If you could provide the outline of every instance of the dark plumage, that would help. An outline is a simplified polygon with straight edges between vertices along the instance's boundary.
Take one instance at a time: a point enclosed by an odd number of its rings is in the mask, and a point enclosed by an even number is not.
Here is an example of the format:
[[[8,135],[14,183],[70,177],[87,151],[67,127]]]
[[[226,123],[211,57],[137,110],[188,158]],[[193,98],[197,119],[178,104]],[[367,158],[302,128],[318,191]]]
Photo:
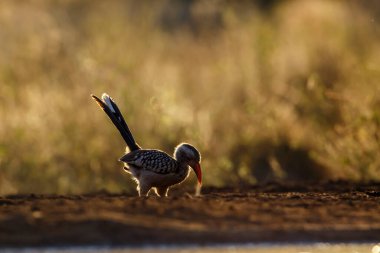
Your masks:
[[[164,152],[159,150],[150,150],[141,150],[133,151],[124,155],[120,160],[121,161],[127,163],[128,165],[132,165],[138,168],[148,170],[156,173],[163,174],[174,173],[178,171],[180,165],[177,161]]]

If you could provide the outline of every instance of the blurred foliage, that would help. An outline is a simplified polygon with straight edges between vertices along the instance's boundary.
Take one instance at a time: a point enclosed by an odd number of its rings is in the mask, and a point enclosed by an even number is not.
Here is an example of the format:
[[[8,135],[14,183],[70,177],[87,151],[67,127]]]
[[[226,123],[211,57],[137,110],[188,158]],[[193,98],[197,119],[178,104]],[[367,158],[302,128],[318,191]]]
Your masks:
[[[239,1],[218,0],[206,1],[144,1],[56,0],[19,1],[3,0],[0,6],[0,193],[35,192],[77,193],[105,189],[111,191],[130,191],[136,186],[122,170],[117,160],[124,151],[124,143],[106,117],[90,98],[90,93],[99,94],[106,91],[117,101],[138,141],[144,147],[160,148],[171,153],[175,145],[183,141],[193,143],[203,153],[204,184],[220,186],[258,183],[270,180],[306,180],[343,179],[368,181],[380,179],[380,3],[376,1],[329,1],[325,0]],[[192,176],[188,185],[196,183]]]

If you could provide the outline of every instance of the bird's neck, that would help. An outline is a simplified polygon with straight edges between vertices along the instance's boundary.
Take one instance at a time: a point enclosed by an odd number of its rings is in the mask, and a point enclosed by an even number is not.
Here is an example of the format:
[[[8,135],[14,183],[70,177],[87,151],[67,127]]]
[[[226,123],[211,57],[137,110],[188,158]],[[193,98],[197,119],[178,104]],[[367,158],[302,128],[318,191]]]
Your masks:
[[[188,165],[184,163],[182,164],[180,164],[179,167],[178,174],[179,176],[182,180],[188,176],[190,172],[190,168],[189,165]]]
[[[179,165],[179,174],[181,174],[181,176],[185,177],[189,174],[190,170],[188,159],[183,154],[179,153],[175,153],[174,156]]]
[[[175,156],[176,161],[180,164],[180,165],[185,166],[189,165],[187,159],[183,158],[185,157],[179,156]]]

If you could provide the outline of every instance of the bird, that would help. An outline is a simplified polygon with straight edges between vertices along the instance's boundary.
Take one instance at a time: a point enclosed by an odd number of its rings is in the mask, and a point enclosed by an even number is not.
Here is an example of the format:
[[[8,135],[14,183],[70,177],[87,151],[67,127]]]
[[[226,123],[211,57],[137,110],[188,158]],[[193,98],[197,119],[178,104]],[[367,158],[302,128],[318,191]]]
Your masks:
[[[137,192],[140,197],[147,196],[152,188],[158,197],[167,197],[169,188],[174,185],[179,184],[184,181],[189,175],[191,166],[197,177],[199,190],[202,184],[201,154],[193,145],[186,143],[181,143],[175,147],[173,157],[165,152],[157,149],[143,149],[136,142],[123,116],[115,102],[108,94],[103,93],[101,99],[92,94],[91,96],[111,120],[118,130],[127,145],[126,152],[119,160],[124,163],[124,170],[132,175],[137,184]]]

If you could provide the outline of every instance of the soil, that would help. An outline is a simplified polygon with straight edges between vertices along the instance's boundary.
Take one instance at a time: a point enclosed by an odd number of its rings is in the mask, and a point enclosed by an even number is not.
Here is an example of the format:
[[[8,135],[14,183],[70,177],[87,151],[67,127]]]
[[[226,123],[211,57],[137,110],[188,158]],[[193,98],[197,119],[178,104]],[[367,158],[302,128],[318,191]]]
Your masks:
[[[105,192],[82,195],[16,195],[0,197],[0,246],[22,247],[27,246],[121,245],[138,246],[149,244],[200,244],[266,242],[375,242],[380,239],[380,184],[376,183],[360,185],[346,182],[328,182],[320,184],[288,184],[274,183],[236,189],[205,188],[201,197],[195,197],[191,194],[173,191],[171,197],[165,198],[152,197],[140,198],[125,194],[112,194]]]

